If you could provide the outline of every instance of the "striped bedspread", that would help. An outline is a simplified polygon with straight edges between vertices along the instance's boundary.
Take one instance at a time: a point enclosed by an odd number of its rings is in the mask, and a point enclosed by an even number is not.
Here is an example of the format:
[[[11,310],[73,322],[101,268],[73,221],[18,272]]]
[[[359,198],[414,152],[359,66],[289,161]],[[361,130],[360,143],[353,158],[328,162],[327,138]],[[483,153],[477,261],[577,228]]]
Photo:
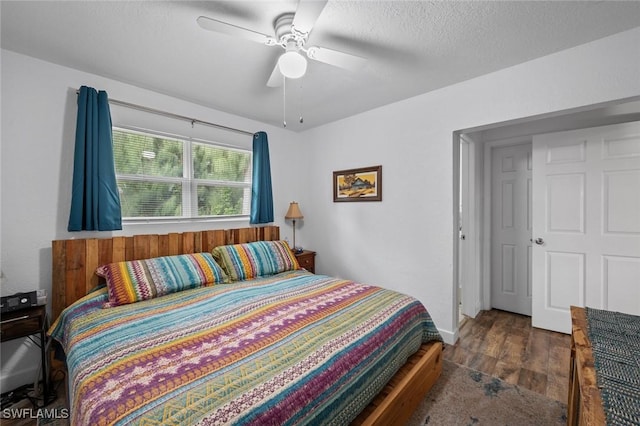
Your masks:
[[[66,309],[50,330],[52,337],[60,343],[67,357],[71,422],[76,425],[185,424],[219,425],[226,424],[278,425],[295,424],[349,424],[423,342],[441,339],[423,305],[414,298],[378,287],[294,270],[267,278],[188,290],[145,301],[107,309],[102,307],[107,300],[106,289],[98,290]]]

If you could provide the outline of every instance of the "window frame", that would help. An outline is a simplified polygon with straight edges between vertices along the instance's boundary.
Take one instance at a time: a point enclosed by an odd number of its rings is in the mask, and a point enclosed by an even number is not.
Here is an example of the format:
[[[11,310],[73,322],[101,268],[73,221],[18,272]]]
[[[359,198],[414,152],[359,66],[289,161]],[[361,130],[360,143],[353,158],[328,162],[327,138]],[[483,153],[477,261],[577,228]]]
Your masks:
[[[183,147],[182,159],[183,173],[182,177],[130,174],[123,174],[116,172],[116,181],[120,180],[175,184],[180,184],[182,191],[182,216],[164,216],[122,217],[123,224],[132,224],[182,222],[218,222],[241,219],[248,220],[250,216],[250,211],[252,191],[252,182],[253,152],[249,149],[213,141],[154,130],[114,124],[111,131],[117,131],[142,134],[146,136],[162,138],[181,142]],[[193,144],[200,144],[222,149],[245,153],[249,154],[248,182],[229,181],[195,178],[193,164]],[[247,208],[247,213],[231,215],[198,215],[198,199],[197,190],[199,184],[211,187],[219,187],[244,188],[247,198],[244,204]]]

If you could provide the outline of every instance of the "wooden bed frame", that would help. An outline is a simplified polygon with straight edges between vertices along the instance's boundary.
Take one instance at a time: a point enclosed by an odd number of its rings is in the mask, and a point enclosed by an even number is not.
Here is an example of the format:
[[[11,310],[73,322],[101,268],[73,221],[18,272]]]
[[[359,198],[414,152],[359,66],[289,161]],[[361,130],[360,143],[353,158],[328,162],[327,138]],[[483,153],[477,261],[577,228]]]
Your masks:
[[[52,313],[54,320],[59,316],[63,309],[82,297],[98,285],[98,278],[94,272],[98,266],[112,262],[141,259],[162,256],[202,252],[210,252],[215,246],[260,241],[279,240],[279,228],[275,226],[267,226],[224,230],[213,230],[155,235],[139,235],[124,237],[58,240],[52,241]],[[442,342],[431,342],[423,345],[419,351],[410,358],[372,402],[354,421],[353,425],[379,425],[402,424],[407,421],[440,375],[442,367]]]

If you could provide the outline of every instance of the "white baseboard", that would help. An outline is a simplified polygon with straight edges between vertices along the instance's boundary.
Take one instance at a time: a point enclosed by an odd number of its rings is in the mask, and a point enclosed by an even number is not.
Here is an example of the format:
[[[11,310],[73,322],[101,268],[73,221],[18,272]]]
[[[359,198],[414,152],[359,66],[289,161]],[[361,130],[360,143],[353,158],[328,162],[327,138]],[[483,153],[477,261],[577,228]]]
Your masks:
[[[452,345],[457,341],[458,337],[458,331],[457,329],[453,332],[447,330],[439,329],[438,330],[442,337],[445,343]]]

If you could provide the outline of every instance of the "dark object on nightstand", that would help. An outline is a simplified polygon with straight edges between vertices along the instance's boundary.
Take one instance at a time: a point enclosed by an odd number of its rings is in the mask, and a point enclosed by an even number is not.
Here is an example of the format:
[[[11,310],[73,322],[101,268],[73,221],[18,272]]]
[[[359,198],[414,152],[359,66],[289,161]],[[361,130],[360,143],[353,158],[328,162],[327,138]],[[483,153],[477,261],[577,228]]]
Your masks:
[[[304,250],[300,253],[296,253],[295,255],[297,259],[300,266],[310,272],[315,274],[315,259],[316,251]]]
[[[38,305],[37,300],[37,294],[36,290],[31,292],[21,293],[17,293],[13,295],[1,297],[0,312],[3,314],[14,311],[29,308]]]
[[[50,402],[50,393],[49,372],[47,356],[47,342],[46,333],[48,325],[46,310],[46,306],[35,306],[2,314],[0,325],[0,337],[2,342],[20,338],[27,337],[40,347],[41,351],[43,394],[43,406],[46,406]],[[36,334],[39,335],[39,343],[31,337]]]

